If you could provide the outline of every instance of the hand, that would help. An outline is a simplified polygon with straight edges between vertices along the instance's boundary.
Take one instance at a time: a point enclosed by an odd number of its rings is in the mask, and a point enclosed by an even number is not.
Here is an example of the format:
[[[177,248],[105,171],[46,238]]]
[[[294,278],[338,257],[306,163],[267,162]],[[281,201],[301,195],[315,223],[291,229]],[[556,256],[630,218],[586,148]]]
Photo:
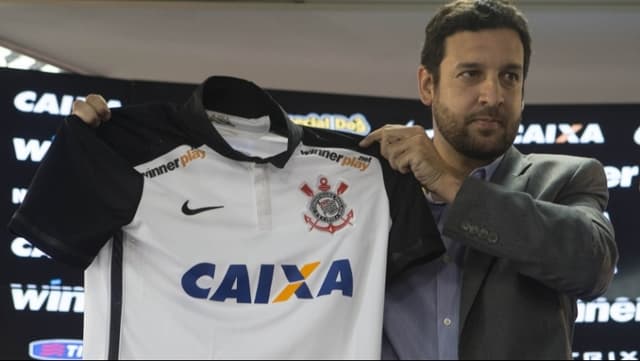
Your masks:
[[[360,143],[360,147],[368,147],[376,142],[380,143],[382,156],[387,159],[393,169],[403,174],[413,173],[415,177],[426,190],[433,193],[446,202],[451,203],[455,198],[464,178],[456,173],[441,157],[435,147],[432,140],[428,138],[423,127],[418,126],[410,127],[399,125],[388,125],[373,132]]]
[[[88,95],[84,101],[80,100],[77,100],[73,103],[72,114],[77,116],[84,122],[91,127],[96,128],[111,118],[111,112],[108,107],[106,100],[102,96],[95,94]]]

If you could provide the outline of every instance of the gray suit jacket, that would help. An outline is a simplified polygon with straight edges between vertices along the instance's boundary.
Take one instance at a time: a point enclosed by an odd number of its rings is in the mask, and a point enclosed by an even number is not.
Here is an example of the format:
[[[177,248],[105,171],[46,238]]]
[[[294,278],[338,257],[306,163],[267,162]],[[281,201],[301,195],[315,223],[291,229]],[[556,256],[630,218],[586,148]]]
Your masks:
[[[612,225],[602,216],[608,201],[607,181],[601,164],[595,160],[568,156],[531,154],[525,156],[512,147],[508,151],[490,183],[468,177],[450,208],[443,233],[450,238],[463,242],[467,247],[464,261],[460,319],[459,358],[464,359],[570,359],[577,298],[589,300],[603,294],[611,280],[618,256]]]

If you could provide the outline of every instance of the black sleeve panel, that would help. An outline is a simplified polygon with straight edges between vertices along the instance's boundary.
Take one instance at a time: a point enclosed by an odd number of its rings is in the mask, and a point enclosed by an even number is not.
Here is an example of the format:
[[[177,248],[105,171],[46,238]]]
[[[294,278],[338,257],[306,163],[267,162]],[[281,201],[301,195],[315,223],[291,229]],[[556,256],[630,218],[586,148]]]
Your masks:
[[[23,203],[15,213],[9,224],[10,231],[27,239],[55,259],[74,266],[86,268],[115,231],[124,225],[129,224],[134,217],[142,194],[143,177],[134,170],[127,161],[117,154],[103,141],[96,136],[96,131],[87,126],[78,117],[72,116],[65,120],[59,129],[54,140],[33,179]]]
[[[393,224],[389,236],[389,249],[387,269],[387,277],[392,278],[413,265],[430,261],[439,257],[445,252],[445,247],[421,186],[412,174],[403,175],[393,170],[385,159],[381,159],[387,192],[389,196],[391,216]]]

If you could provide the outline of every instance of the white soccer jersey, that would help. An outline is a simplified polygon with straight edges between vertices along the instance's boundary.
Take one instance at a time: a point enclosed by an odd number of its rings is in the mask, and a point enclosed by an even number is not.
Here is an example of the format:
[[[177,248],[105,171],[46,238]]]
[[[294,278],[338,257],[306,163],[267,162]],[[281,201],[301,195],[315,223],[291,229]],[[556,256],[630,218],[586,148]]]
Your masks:
[[[436,257],[444,250],[435,224],[416,179],[393,172],[373,153],[358,149],[356,137],[294,125],[271,97],[253,83],[234,78],[212,77],[202,84],[184,106],[150,105],[114,110],[112,120],[95,131],[73,116],[65,120],[34,180],[25,201],[14,216],[9,227],[57,259],[85,268],[84,358],[195,358],[199,359],[224,358],[279,359],[379,358],[385,279],[418,262]],[[262,137],[270,132],[282,135],[284,142]]]

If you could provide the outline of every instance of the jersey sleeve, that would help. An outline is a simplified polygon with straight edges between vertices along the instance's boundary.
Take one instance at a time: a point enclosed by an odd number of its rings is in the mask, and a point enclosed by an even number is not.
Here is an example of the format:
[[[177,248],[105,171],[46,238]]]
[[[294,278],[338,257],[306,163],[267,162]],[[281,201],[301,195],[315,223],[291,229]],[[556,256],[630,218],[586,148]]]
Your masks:
[[[120,156],[97,136],[96,131],[83,123],[78,117],[70,116],[62,123],[51,146],[33,178],[24,201],[10,220],[9,229],[12,233],[25,238],[55,259],[73,266],[86,268],[104,245],[119,228],[131,222],[138,206],[142,192],[143,178]]]
[[[389,199],[392,225],[389,235],[389,246],[387,268],[387,277],[392,278],[413,265],[433,260],[441,256],[446,250],[436,223],[420,184],[412,174],[404,175],[393,170],[385,159],[380,156],[385,181],[385,185]]]

